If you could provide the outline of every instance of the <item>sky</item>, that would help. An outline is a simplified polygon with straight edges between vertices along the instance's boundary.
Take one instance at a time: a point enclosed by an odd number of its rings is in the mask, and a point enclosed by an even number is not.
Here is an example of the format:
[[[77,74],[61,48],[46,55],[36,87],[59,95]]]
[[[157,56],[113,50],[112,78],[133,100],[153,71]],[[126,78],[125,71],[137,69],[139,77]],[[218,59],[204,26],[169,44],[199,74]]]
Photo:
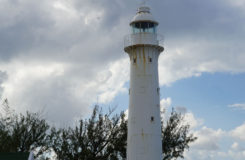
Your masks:
[[[0,0],[0,98],[2,102],[6,97],[11,107],[17,112],[23,113],[28,110],[34,112],[43,111],[45,117],[51,124],[70,125],[79,118],[85,118],[89,116],[94,104],[99,104],[105,109],[117,106],[116,112],[126,111],[128,107],[129,65],[129,58],[123,50],[124,46],[124,36],[131,33],[129,24],[141,2],[140,0],[46,0],[39,1],[26,0]],[[191,125],[191,132],[199,138],[191,145],[190,150],[185,153],[185,160],[245,160],[245,50],[244,44],[245,36],[245,0],[148,0],[147,5],[151,6],[151,11],[155,18],[159,22],[158,33],[164,36],[164,41],[160,43],[166,48],[159,58],[159,74],[161,93],[161,107],[169,111],[173,107],[185,115],[185,121]]]

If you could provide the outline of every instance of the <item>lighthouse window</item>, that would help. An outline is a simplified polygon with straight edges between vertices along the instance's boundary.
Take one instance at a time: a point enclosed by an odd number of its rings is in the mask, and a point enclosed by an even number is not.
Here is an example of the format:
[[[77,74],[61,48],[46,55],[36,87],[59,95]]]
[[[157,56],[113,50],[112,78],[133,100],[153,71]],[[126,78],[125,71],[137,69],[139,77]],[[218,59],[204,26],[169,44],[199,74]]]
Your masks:
[[[151,63],[152,62],[152,58],[150,56],[149,58],[149,62]]]
[[[133,58],[133,62],[135,65],[136,61],[136,58]]]
[[[156,33],[156,26],[158,25],[152,22],[137,22],[135,23],[134,23],[130,26],[132,26],[132,32],[135,33],[139,33],[143,32],[150,33]]]
[[[154,117],[152,115],[151,120],[152,123],[154,121]]]

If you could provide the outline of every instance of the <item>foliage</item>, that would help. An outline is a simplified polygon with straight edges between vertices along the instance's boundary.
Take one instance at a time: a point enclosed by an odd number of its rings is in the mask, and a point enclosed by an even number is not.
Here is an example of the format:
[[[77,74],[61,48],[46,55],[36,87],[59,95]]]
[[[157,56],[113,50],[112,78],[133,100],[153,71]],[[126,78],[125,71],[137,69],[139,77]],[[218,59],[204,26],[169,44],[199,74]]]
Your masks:
[[[126,158],[126,134],[127,122],[123,113],[120,116],[116,115],[111,117],[111,113],[103,115],[101,111],[99,113],[98,107],[95,107],[91,116],[90,120],[80,120],[79,125],[74,128],[62,129],[57,130],[54,128],[52,128],[50,138],[50,146],[56,153],[58,159],[66,159],[89,160],[116,160],[120,158]]]
[[[185,149],[189,149],[189,144],[197,139],[197,137],[194,137],[193,134],[188,134],[189,132],[190,125],[186,124],[183,124],[183,122],[184,116],[180,113],[175,112],[177,111],[172,110],[171,115],[166,124],[167,125],[162,125],[162,142],[163,156],[163,160],[168,160],[180,158],[184,158],[183,154],[185,150]],[[162,124],[164,124],[163,121]]]
[[[127,121],[123,112],[119,115],[112,115],[113,110],[108,112],[110,113],[103,114],[102,109],[97,106],[96,105],[90,118],[85,120],[81,119],[76,127],[62,128],[57,129],[56,127],[50,128],[45,119],[41,118],[39,113],[30,113],[28,112],[24,115],[16,115],[10,108],[6,99],[3,106],[6,113],[5,116],[0,115],[0,152],[24,152],[35,151],[35,157],[44,160],[46,159],[47,152],[54,152],[56,155],[56,159],[61,160],[122,160],[126,159],[127,127]],[[179,158],[183,158],[183,152],[188,149],[190,143],[196,140],[196,137],[189,133],[189,125],[182,123],[184,116],[178,113],[173,110],[169,119],[164,124],[162,121],[162,135],[163,139],[162,143],[163,149],[163,160],[169,160]]]
[[[26,115],[17,115],[10,111],[7,100],[5,100],[4,106],[6,111],[6,115],[2,115],[1,117],[0,124],[0,152],[23,152],[36,151],[36,157],[42,154],[49,149],[46,147],[48,143],[47,138],[47,132],[49,128],[49,126],[45,120],[40,117],[40,114],[36,113],[31,113],[27,112]]]

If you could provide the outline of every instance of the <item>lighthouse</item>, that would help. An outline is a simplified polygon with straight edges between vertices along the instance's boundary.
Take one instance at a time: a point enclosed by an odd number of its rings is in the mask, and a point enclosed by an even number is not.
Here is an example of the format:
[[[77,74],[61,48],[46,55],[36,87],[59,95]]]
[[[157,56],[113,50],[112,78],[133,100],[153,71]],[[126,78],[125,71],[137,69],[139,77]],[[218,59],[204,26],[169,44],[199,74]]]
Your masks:
[[[158,59],[160,54],[164,49],[160,44],[159,46],[160,37],[157,33],[158,22],[153,17],[150,11],[150,8],[144,5],[138,8],[137,12],[130,23],[131,31],[132,33],[126,36],[124,40],[124,50],[129,55],[130,61],[130,79],[129,100],[128,127],[127,150],[127,160],[162,160],[162,148],[161,131],[160,108],[160,93],[158,73]]]

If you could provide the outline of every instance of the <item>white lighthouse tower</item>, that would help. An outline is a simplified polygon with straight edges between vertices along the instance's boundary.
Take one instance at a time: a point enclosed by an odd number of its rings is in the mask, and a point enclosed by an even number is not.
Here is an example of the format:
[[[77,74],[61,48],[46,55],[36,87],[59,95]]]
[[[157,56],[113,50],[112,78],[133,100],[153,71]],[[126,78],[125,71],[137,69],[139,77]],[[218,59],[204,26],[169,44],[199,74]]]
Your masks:
[[[158,58],[160,54],[164,49],[163,47],[159,45],[159,40],[156,29],[158,25],[158,22],[154,20],[149,7],[145,6],[138,7],[137,13],[130,23],[132,29],[132,33],[126,36],[124,42],[125,47],[124,49],[128,54],[130,58],[130,86],[129,93],[130,97],[129,104],[128,129],[127,152],[127,160],[162,160],[161,126],[160,117],[160,108],[158,68]]]

